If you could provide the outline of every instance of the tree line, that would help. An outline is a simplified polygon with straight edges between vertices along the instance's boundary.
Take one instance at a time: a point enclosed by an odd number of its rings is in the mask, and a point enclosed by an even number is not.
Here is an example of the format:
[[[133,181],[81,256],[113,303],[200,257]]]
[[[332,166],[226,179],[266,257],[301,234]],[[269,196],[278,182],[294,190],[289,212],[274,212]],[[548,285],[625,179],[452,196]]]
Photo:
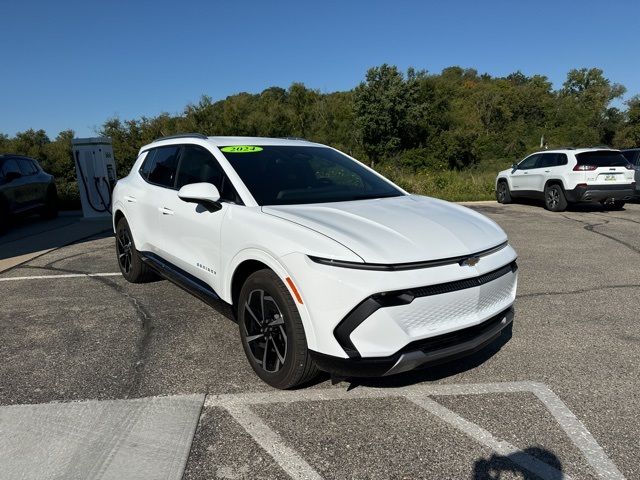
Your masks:
[[[386,171],[391,168],[409,172],[480,169],[494,169],[511,163],[544,144],[549,147],[606,145],[620,148],[640,146],[640,96],[632,96],[621,109],[613,105],[626,91],[624,86],[611,82],[599,68],[570,69],[563,85],[557,90],[544,75],[527,76],[518,71],[502,78],[480,73],[475,70],[451,66],[436,74],[411,68],[405,73],[390,64],[368,69],[365,79],[351,91],[324,93],[296,82],[287,88],[271,87],[257,94],[239,93],[218,101],[204,95],[197,103],[187,105],[179,115],[164,113],[157,116],[131,119],[110,118],[97,129],[96,135],[112,137],[119,175],[124,176],[132,165],[140,147],[159,137],[181,132],[197,132],[209,135],[235,135],[281,137],[300,137],[334,146]],[[60,184],[75,183],[75,172],[70,150],[74,131],[64,130],[51,140],[43,130],[30,129],[11,137],[0,133],[0,153],[19,153],[37,158],[46,170],[56,175]]]

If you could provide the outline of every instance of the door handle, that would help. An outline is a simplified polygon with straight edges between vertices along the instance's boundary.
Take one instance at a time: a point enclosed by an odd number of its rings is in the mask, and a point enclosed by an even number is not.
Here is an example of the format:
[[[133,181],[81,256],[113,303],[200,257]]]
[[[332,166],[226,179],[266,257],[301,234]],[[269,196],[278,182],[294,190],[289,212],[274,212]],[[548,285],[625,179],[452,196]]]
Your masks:
[[[524,171],[523,174],[526,174],[524,175],[528,174],[528,171]]]
[[[550,173],[550,170],[545,170],[545,173]]]
[[[172,215],[174,214],[173,210],[169,209],[165,207],[159,207],[158,210],[164,215]]]
[[[130,203],[135,203],[137,201],[135,197],[127,195],[125,196],[124,197],[125,201],[129,202]]]

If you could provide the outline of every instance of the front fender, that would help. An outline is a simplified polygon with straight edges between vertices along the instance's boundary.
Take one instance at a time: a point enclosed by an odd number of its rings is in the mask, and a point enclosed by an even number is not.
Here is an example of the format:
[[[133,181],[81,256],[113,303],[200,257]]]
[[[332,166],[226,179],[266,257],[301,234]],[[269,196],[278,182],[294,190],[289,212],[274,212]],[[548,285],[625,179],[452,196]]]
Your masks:
[[[225,276],[222,291],[222,298],[230,304],[232,301],[231,286],[233,277],[239,265],[246,261],[251,260],[258,261],[264,264],[277,274],[280,279],[287,288],[293,299],[295,299],[295,295],[285,278],[289,277],[297,286],[295,276],[277,259],[271,254],[259,249],[253,248],[247,248],[237,253],[230,262],[225,271]],[[315,349],[317,344],[315,332],[311,321],[310,316],[305,304],[301,304],[294,300],[301,318],[308,346],[311,349]]]

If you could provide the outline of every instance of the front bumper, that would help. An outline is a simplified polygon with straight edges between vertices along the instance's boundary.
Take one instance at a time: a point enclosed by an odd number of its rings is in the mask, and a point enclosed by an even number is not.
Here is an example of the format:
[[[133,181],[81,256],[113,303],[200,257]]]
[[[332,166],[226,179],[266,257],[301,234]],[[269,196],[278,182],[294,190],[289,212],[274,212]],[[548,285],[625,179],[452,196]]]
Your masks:
[[[514,313],[513,306],[480,324],[450,333],[413,342],[394,354],[386,357],[368,357],[351,358],[347,359],[326,355],[311,351],[311,356],[316,364],[320,369],[339,376],[350,377],[374,377],[394,375],[416,369],[440,364],[464,357],[474,353],[494,342],[505,333],[510,337]]]
[[[565,191],[567,200],[571,202],[595,202],[608,200],[623,201],[630,200],[636,193],[636,185],[631,184],[613,185],[586,185],[578,186],[574,189]]]
[[[309,349],[317,353],[317,357],[326,356],[346,360],[391,358],[415,342],[436,338],[482,324],[511,307],[515,299],[517,284],[516,252],[509,245],[483,257],[476,265],[470,266],[457,263],[433,267],[396,271],[371,271],[325,265],[312,261],[306,255],[292,254],[282,258],[305,303],[299,305]]]

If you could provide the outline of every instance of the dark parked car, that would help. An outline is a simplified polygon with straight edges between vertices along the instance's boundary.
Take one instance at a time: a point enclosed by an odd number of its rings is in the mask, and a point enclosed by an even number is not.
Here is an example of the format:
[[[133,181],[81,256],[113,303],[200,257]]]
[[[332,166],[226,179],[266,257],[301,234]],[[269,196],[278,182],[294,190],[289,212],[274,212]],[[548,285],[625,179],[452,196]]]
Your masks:
[[[636,193],[636,198],[640,198],[640,148],[630,149],[620,151],[634,167],[636,172],[635,171]]]
[[[28,157],[17,155],[0,155],[0,231],[6,230],[10,216],[34,213],[38,213],[45,218],[53,218],[58,214],[57,193],[53,176],[43,171],[37,161]]]

